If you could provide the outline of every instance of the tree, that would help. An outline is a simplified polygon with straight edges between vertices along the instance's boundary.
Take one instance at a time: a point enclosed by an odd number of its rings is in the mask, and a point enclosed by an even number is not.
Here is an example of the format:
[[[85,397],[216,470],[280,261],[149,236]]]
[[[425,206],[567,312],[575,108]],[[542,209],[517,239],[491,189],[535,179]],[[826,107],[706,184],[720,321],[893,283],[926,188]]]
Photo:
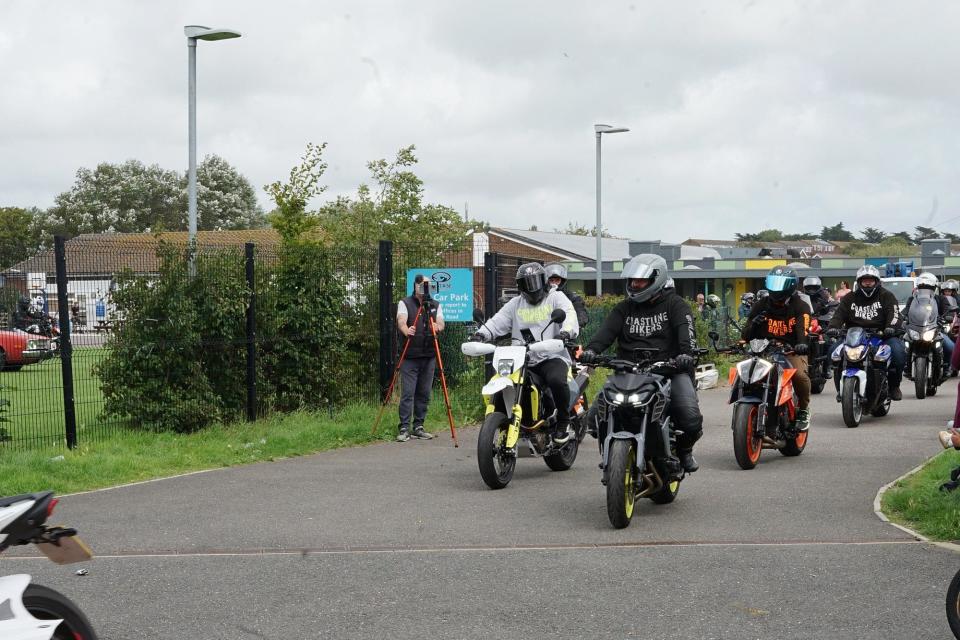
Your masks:
[[[876,244],[883,242],[887,236],[884,231],[872,227],[868,227],[861,232],[861,237],[864,243]]]
[[[310,200],[324,192],[327,187],[320,185],[319,181],[328,166],[322,158],[326,143],[319,145],[308,143],[306,151],[299,165],[291,169],[287,183],[277,181],[263,188],[274,201],[276,208],[268,215],[268,220],[285,241],[293,241],[316,229],[320,222],[319,216],[307,212],[306,208]]]
[[[820,238],[829,241],[852,241],[856,239],[853,234],[844,228],[843,223],[841,222],[833,226],[824,226],[819,234]]]
[[[900,231],[890,235],[887,239],[894,238],[900,238],[903,242],[908,244],[912,243],[912,236],[908,232],[904,231]]]
[[[782,240],[785,241],[808,241],[813,240],[817,238],[816,234],[812,233],[797,233],[793,234],[787,234],[783,235]]]
[[[217,155],[207,155],[197,168],[197,199],[198,203],[197,222],[199,230],[224,230],[257,228],[265,225],[264,213],[257,202],[255,190],[248,180],[226,161]],[[183,184],[184,192],[188,188],[186,175]]]
[[[741,243],[777,242],[784,238],[783,233],[778,229],[768,229],[755,233],[735,233],[735,239]]]
[[[561,233],[570,235],[587,236],[595,236],[596,227],[583,225],[583,224],[570,221],[565,229],[554,228],[554,233]],[[601,227],[601,236],[610,238],[614,237],[605,227]]]
[[[42,214],[40,210],[35,208],[27,209],[16,207],[0,207],[0,270],[6,269],[34,254],[39,249],[39,230],[37,222]]]
[[[925,239],[935,239],[940,237],[939,232],[932,228],[921,226],[916,226],[914,235],[912,237],[912,241],[916,244],[920,244],[921,241]]]
[[[916,247],[898,237],[889,237],[880,243],[872,245],[867,245],[862,243],[849,245],[846,250],[846,254],[855,257],[892,257],[913,255],[916,251]]]

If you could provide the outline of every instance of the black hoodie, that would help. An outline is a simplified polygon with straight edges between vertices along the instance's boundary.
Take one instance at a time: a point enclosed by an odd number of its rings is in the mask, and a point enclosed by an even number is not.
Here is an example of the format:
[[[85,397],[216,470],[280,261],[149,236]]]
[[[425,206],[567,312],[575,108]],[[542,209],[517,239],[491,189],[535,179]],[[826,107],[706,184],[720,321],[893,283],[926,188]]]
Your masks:
[[[868,297],[859,289],[842,297],[834,315],[830,322],[830,328],[841,328],[845,326],[855,326],[880,330],[890,327],[896,328],[899,322],[898,303],[896,296],[890,291],[880,287],[872,296]]]
[[[682,353],[692,355],[696,346],[695,328],[691,310],[686,301],[672,290],[668,290],[653,300],[639,303],[627,298],[614,307],[586,348],[596,353],[603,353],[616,339],[618,358],[635,359],[634,350],[638,348],[657,348],[662,358],[672,358]]]

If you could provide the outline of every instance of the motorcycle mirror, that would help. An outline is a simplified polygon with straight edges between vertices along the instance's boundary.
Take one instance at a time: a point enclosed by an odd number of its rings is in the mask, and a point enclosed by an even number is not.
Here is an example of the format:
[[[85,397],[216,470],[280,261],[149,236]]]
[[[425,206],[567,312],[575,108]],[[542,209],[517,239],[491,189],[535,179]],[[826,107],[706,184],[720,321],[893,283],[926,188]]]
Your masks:
[[[478,308],[474,308],[472,316],[474,321],[479,324],[483,324],[485,320],[485,315],[483,311]]]
[[[550,317],[552,323],[561,324],[565,321],[566,317],[566,312],[562,309],[557,308],[553,310]]]

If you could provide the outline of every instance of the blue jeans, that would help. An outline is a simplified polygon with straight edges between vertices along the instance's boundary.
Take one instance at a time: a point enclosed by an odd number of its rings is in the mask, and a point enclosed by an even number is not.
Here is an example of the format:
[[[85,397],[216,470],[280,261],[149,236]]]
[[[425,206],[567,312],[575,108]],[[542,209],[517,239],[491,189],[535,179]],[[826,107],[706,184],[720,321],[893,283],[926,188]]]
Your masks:
[[[949,367],[955,345],[952,339],[945,333],[941,332],[941,336],[943,343],[944,359],[945,363],[945,367]]]
[[[899,388],[902,379],[902,375],[906,360],[906,354],[903,341],[900,338],[895,337],[884,340],[884,343],[891,348],[891,356],[888,371],[888,380],[890,388]]]

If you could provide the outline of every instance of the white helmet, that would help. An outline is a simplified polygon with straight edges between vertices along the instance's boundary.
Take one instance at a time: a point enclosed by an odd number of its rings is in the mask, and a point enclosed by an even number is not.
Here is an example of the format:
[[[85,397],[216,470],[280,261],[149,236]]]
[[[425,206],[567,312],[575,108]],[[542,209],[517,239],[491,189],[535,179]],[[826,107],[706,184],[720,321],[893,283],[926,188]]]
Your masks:
[[[924,272],[915,278],[915,287],[918,289],[923,289],[921,288],[936,290],[938,286],[938,281],[935,275],[929,272]]]
[[[882,286],[879,271],[875,265],[866,264],[859,268],[856,274],[855,282],[859,290],[868,298],[873,296]],[[875,279],[877,284],[870,287],[864,287],[861,282],[862,278],[871,277]]]

